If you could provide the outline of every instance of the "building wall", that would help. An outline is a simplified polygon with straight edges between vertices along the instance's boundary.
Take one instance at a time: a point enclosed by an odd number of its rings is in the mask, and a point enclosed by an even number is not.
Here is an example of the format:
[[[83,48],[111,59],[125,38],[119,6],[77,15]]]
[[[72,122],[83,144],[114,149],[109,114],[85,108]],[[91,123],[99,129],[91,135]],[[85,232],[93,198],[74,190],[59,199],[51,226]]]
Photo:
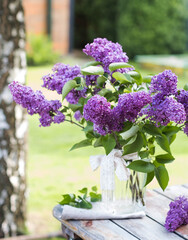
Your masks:
[[[53,44],[53,48],[61,54],[65,54],[68,53],[69,49],[69,45],[70,13],[70,0],[52,0],[52,10],[51,15],[52,13],[51,32],[51,36]],[[23,0],[23,4],[25,12],[26,30],[28,35],[32,33],[33,34],[46,34],[47,32],[47,0]]]
[[[52,0],[52,39],[54,43],[54,49],[59,51],[63,53],[67,53],[69,49],[69,38],[70,18],[70,0]]]

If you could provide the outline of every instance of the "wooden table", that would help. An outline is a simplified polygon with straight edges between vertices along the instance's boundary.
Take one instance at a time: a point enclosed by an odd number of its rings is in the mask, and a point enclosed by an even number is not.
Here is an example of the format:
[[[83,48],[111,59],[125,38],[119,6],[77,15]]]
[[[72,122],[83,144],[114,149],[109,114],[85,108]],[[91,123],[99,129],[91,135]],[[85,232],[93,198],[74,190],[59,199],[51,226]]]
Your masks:
[[[146,217],[139,219],[112,220],[96,220],[84,221],[68,220],[70,221],[61,220],[58,216],[60,215],[54,216],[62,223],[62,230],[69,240],[73,239],[96,240],[158,240],[177,240],[188,239],[188,225],[180,227],[174,233],[170,233],[163,227],[165,220],[167,211],[169,210],[169,203],[178,196],[183,195],[188,196],[188,184],[184,184],[186,185],[168,187],[164,192],[160,190],[148,190],[146,198]]]

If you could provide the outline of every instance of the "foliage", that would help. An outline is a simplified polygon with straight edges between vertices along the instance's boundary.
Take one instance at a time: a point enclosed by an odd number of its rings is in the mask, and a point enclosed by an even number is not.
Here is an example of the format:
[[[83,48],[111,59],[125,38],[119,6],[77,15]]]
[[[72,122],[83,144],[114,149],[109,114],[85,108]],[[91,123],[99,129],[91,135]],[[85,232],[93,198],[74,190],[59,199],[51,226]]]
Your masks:
[[[88,189],[86,188],[82,188],[84,189],[79,190],[79,194],[80,193],[84,194],[82,196],[78,195],[77,198],[75,194],[66,194],[62,195],[63,199],[59,202],[59,204],[64,205],[68,205],[79,208],[91,209],[92,207],[91,201],[92,202],[102,201],[101,200],[101,194],[98,194],[97,191],[97,187],[93,185],[91,193],[90,191],[88,196]]]
[[[36,113],[40,115],[40,121],[42,126],[50,126],[52,122],[59,123],[66,121],[79,127],[85,134],[85,139],[73,146],[72,149],[93,145],[95,147],[103,147],[107,155],[115,148],[123,150],[123,155],[131,154],[137,152],[141,159],[131,162],[127,167],[139,172],[144,172],[148,174],[147,183],[155,176],[160,186],[164,190],[168,184],[169,178],[167,170],[165,165],[173,161],[174,157],[172,155],[170,146],[175,139],[177,133],[182,130],[188,135],[187,130],[187,125],[188,109],[187,102],[188,92],[184,90],[177,90],[177,76],[169,70],[167,70],[153,77],[145,83],[144,79],[141,74],[131,65],[127,63],[127,58],[126,54],[122,52],[121,46],[105,39],[97,38],[92,44],[88,44],[83,51],[88,55],[93,56],[96,62],[91,62],[79,70],[78,66],[71,67],[65,64],[56,64],[53,69],[54,73],[43,77],[44,84],[43,86],[50,90],[55,90],[65,98],[70,103],[62,105],[57,101],[49,101],[45,99],[41,92],[35,92],[30,88],[14,82],[9,86],[15,101],[28,109],[28,113],[32,115]],[[80,114],[79,118],[75,117],[76,111]],[[158,154],[158,148],[161,148],[162,153]],[[77,119],[77,123],[73,118]]]
[[[53,50],[52,46],[52,42],[48,36],[44,35],[32,35],[28,36],[28,41],[29,49],[27,53],[27,62],[29,66],[45,65],[49,64],[53,64],[58,60],[59,56],[59,54]]]
[[[181,53],[185,51],[187,38],[186,35],[186,23],[185,18],[187,10],[183,1],[181,0],[167,0],[169,1],[151,0],[141,1],[137,0],[131,1],[132,0],[123,1],[125,0],[120,0],[118,5],[119,9],[118,20],[118,34],[118,40],[127,50],[127,52],[130,57],[135,55],[144,54],[160,54]]]
[[[28,116],[29,120],[29,125],[28,138],[29,142],[28,147],[28,155],[27,170],[29,191],[28,202],[28,223],[33,225],[38,230],[31,230],[40,234],[48,232],[59,231],[59,222],[54,219],[49,212],[60,198],[58,198],[59,193],[67,193],[74,192],[87,184],[88,188],[99,183],[99,171],[93,172],[88,165],[89,156],[97,154],[104,154],[103,149],[90,147],[79,149],[70,153],[68,150],[72,147],[72,142],[77,142],[84,137],[84,133],[75,125],[67,123],[62,124],[60,132],[59,126],[54,124],[49,128],[38,128],[38,116]],[[172,143],[172,151],[177,159],[173,163],[167,165],[170,178],[170,185],[177,185],[187,181],[187,174],[188,162],[186,161],[188,152],[186,135],[182,133],[177,135],[176,141]],[[45,72],[49,72],[53,66],[45,66],[43,67],[28,67],[27,73],[28,77],[27,84],[38,89],[42,82],[38,80]],[[72,64],[78,63],[80,59],[78,58],[67,57],[63,60]],[[152,181],[147,188],[152,189],[157,187],[156,181]],[[179,80],[181,87],[186,83],[185,78],[180,77]],[[141,69],[137,68],[141,72],[143,76],[149,71],[144,68]],[[74,176],[74,180],[73,178],[69,176]],[[135,63],[130,64],[135,65]]]
[[[168,1],[152,0],[141,1],[137,0],[132,1],[130,0],[102,0],[104,1],[97,0],[93,1],[83,0],[77,0],[75,4],[76,27],[75,28],[75,46],[78,48],[83,48],[86,43],[92,41],[92,39],[98,36],[102,37],[106,37],[111,40],[120,42],[127,52],[129,57],[141,54],[172,54],[181,53],[186,50],[187,34],[186,26],[187,10],[186,1],[182,0],[166,0]]]

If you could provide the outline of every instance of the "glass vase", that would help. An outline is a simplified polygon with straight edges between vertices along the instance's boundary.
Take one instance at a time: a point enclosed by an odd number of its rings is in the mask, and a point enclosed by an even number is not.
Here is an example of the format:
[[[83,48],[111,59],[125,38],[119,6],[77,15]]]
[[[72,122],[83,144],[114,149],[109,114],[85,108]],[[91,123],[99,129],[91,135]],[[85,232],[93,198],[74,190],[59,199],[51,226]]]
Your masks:
[[[109,157],[104,160],[105,168],[103,165],[101,171],[103,171],[100,177],[104,178],[104,171],[106,171],[105,175],[105,179],[102,180],[105,181],[105,187],[102,188],[102,202],[104,206],[108,211],[113,212],[119,214],[126,214],[139,212],[145,210],[145,188],[144,186],[146,177],[145,173],[136,172],[132,170],[127,170],[129,171],[129,175],[126,180],[122,180],[116,174],[116,167],[114,162]],[[125,162],[127,166],[131,161],[138,160],[137,154],[132,154],[122,157],[125,158],[120,160]],[[113,173],[108,170],[112,168],[112,164],[114,164],[114,169]]]

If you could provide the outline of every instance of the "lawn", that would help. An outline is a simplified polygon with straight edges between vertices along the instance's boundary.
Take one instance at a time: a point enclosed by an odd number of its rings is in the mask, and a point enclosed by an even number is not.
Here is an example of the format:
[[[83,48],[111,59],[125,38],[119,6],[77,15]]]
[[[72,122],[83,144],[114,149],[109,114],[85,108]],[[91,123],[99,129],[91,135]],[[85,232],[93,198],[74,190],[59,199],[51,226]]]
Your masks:
[[[75,192],[83,187],[90,187],[94,185],[99,186],[99,171],[93,173],[89,164],[89,155],[104,154],[104,152],[101,148],[95,149],[89,147],[69,152],[69,150],[73,144],[83,139],[84,135],[78,127],[65,123],[45,128],[39,127],[39,122],[37,117],[28,116],[29,122],[28,147],[28,161],[27,165],[28,185],[28,225],[30,233],[45,233],[60,230],[60,225],[52,216],[52,210],[53,208],[61,198],[61,194]],[[173,144],[172,151],[176,159],[173,164],[170,164],[168,168],[170,175],[170,185],[185,183],[187,180],[188,159],[187,137],[181,133]],[[49,73],[51,66],[46,67],[36,67],[28,68],[28,76],[27,83],[35,89],[39,88],[42,82],[40,79],[43,75]],[[185,80],[182,76],[180,79],[180,86],[185,85]],[[152,188],[157,187],[156,182],[152,182],[149,187]],[[53,94],[46,97],[55,99],[57,95]],[[70,60],[71,64],[75,64],[75,60],[69,59],[65,61],[66,63]],[[146,70],[142,71],[146,75]],[[83,61],[78,60],[82,63]]]

